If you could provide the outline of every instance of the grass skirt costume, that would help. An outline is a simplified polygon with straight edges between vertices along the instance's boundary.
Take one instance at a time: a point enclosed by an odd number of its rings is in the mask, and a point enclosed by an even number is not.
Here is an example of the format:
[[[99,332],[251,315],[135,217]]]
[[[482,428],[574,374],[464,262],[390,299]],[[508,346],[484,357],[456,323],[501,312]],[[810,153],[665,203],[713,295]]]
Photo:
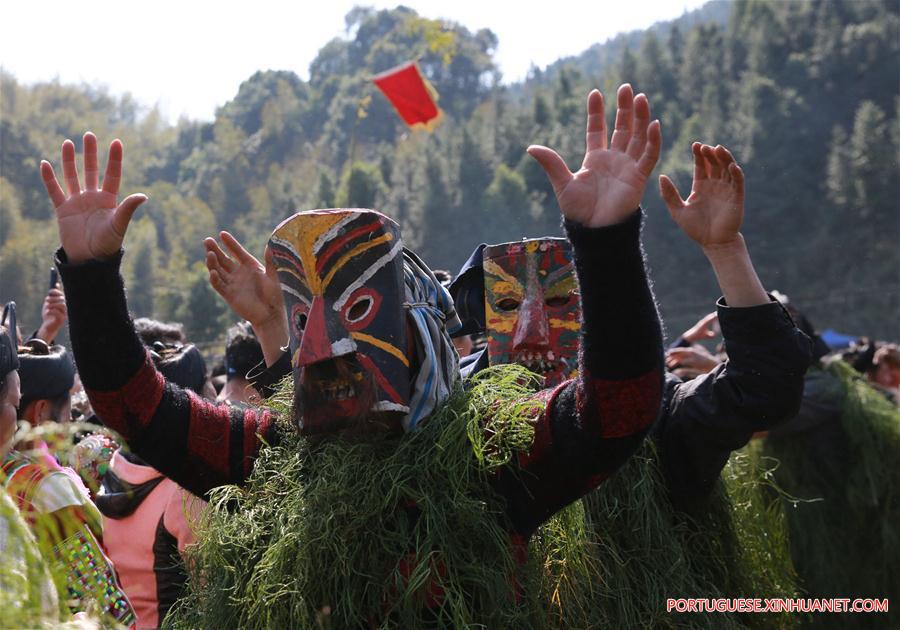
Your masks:
[[[835,361],[825,367],[821,379],[829,379],[840,405],[840,418],[807,431],[782,436],[770,435],[764,442],[764,453],[781,462],[773,477],[785,493],[786,511],[790,527],[791,549],[803,589],[811,597],[852,597],[897,599],[900,594],[900,429],[900,409],[866,383],[864,378],[843,361]],[[819,616],[813,621],[837,627],[866,627],[885,623],[882,615],[842,615],[828,614]]]
[[[527,556],[512,546],[489,482],[492,472],[529,445],[534,436],[526,403],[520,403],[541,380],[515,365],[481,371],[468,392],[457,391],[440,413],[430,418],[416,433],[366,444],[332,441],[316,446],[299,437],[261,452],[248,486],[217,488],[198,532],[199,543],[190,559],[193,572],[188,595],[166,621],[170,627],[477,627],[570,628],[613,627],[725,627],[790,625],[793,619],[721,614],[665,614],[666,598],[682,594],[699,597],[794,596],[793,574],[778,503],[764,500],[765,474],[752,454],[735,454],[723,473],[702,523],[675,511],[668,502],[664,480],[650,442],[601,488],[552,517],[531,538]],[[278,398],[286,411],[290,398],[289,383]],[[485,432],[481,419],[488,415],[492,432]]]

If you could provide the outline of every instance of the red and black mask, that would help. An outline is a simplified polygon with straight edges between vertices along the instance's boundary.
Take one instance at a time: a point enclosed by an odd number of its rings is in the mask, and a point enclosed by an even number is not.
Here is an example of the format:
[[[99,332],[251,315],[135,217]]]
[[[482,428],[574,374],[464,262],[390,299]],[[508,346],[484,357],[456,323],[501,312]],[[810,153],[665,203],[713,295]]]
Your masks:
[[[489,246],[483,250],[485,325],[490,365],[518,363],[545,377],[545,386],[554,386],[577,375],[581,312],[570,244],[565,238],[540,238]]]
[[[283,292],[291,333],[290,346],[296,392],[301,401],[297,419],[302,433],[309,435],[354,428],[374,417],[396,427],[409,411],[411,382],[403,266],[403,246],[398,224],[373,210],[339,209],[301,212],[282,222],[274,231],[269,242]]]

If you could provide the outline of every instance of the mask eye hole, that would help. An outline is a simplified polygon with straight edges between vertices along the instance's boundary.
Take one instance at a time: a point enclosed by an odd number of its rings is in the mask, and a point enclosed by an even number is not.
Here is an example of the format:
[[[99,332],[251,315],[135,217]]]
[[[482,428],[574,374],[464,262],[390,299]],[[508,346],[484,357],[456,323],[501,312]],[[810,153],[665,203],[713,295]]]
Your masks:
[[[301,303],[297,303],[292,308],[292,314],[290,320],[289,320],[296,336],[301,337],[308,323],[308,305]]]
[[[362,295],[347,309],[345,317],[349,323],[356,323],[364,319],[369,313],[374,305],[374,301],[372,297],[368,295]]]
[[[547,298],[545,301],[545,303],[548,307],[555,308],[561,307],[566,305],[570,302],[572,295],[568,295],[566,296],[562,296]]]
[[[496,303],[496,306],[501,310],[509,312],[518,309],[520,305],[519,301],[512,298],[503,298]]]

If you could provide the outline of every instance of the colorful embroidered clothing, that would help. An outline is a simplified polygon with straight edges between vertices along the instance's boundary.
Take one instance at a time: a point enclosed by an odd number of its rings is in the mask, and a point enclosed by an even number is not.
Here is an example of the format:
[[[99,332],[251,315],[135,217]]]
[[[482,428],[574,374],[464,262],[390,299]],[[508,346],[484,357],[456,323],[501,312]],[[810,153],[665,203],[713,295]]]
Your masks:
[[[65,578],[65,587],[76,611],[97,604],[104,616],[120,625],[129,626],[134,623],[134,613],[130,603],[119,585],[111,562],[104,553],[98,540],[101,536],[100,515],[85,493],[77,487],[71,476],[74,472],[67,473],[58,465],[51,467],[46,460],[39,462],[13,450],[3,460],[2,469],[5,488],[16,504],[43,549],[48,560],[52,558],[51,567]]]

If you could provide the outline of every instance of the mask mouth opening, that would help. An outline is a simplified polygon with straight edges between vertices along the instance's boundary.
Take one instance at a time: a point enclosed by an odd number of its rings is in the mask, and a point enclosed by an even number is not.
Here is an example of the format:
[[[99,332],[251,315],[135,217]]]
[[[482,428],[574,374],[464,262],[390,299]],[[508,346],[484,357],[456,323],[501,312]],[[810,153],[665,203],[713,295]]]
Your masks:
[[[540,374],[545,374],[555,372],[564,367],[563,361],[561,361],[554,351],[547,349],[540,350],[525,349],[527,350],[517,351],[513,356],[513,362],[523,366],[533,372]]]
[[[308,436],[341,433],[368,433],[383,428],[386,423],[384,416],[391,415],[371,410],[378,400],[375,377],[363,369],[354,354],[325,361],[304,367],[294,388],[293,416],[302,435]]]

